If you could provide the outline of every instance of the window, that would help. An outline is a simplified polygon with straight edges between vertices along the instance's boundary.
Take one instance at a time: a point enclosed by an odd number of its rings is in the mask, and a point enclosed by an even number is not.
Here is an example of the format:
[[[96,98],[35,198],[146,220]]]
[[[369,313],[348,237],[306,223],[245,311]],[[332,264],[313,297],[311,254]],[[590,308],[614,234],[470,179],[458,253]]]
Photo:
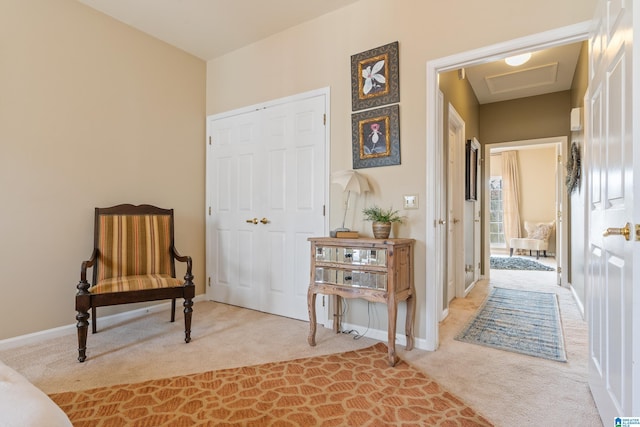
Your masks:
[[[503,224],[503,209],[502,186],[502,177],[490,177],[490,219],[489,223],[490,235],[490,246],[496,248],[506,248]]]

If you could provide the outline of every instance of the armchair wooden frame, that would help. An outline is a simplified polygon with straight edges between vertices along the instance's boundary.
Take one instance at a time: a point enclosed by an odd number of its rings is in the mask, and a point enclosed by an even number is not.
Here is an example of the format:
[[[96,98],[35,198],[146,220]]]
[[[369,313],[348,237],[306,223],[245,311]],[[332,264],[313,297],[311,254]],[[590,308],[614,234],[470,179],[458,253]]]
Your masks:
[[[170,299],[172,300],[171,313],[171,322],[175,321],[176,298],[184,298],[185,343],[191,342],[191,325],[193,300],[195,293],[192,271],[192,257],[180,255],[174,246],[174,222],[173,209],[164,209],[149,205],[139,205],[123,204],[106,208],[95,208],[94,248],[90,258],[81,264],[80,280],[77,286],[76,301],[79,362],[84,362],[86,358],[86,348],[89,313],[91,309],[92,325],[92,333],[96,333],[96,307]],[[110,243],[111,236],[101,236],[101,230],[104,226],[106,217],[136,217],[151,218],[161,216],[167,229],[162,231],[169,234],[163,237],[169,248],[162,247],[165,271],[153,271],[140,273],[163,273],[161,279],[155,281],[154,287],[148,286],[149,281],[139,280],[140,285],[135,288],[119,290],[115,288],[104,292],[94,291],[99,281],[98,271],[105,268],[107,257],[101,252],[100,247]],[[186,271],[183,282],[176,280],[175,260],[186,263]],[[87,280],[87,271],[91,267],[93,271],[92,285]],[[138,250],[128,248],[127,256],[132,257],[131,252],[137,255]],[[144,264],[144,260],[133,259],[132,264]],[[126,280],[130,276],[114,274],[117,278]],[[138,245],[145,243],[136,241]],[[116,243],[118,238],[114,237]]]

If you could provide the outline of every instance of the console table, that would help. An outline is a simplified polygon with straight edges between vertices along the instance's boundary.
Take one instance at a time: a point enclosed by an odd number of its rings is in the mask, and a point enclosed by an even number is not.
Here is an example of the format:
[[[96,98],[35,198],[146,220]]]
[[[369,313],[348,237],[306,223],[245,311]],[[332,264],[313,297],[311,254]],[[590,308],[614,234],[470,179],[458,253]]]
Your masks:
[[[396,364],[395,340],[398,302],[403,301],[407,302],[406,328],[406,350],[412,350],[414,342],[413,327],[415,311],[415,299],[413,253],[414,239],[384,239],[362,238],[350,239],[323,237],[308,238],[311,244],[311,278],[308,290],[308,305],[310,324],[308,343],[315,347],[316,321],[315,302],[317,293],[335,296],[333,329],[337,333],[339,329],[341,313],[341,298],[360,298],[368,301],[386,303],[388,312],[388,362],[391,367]]]

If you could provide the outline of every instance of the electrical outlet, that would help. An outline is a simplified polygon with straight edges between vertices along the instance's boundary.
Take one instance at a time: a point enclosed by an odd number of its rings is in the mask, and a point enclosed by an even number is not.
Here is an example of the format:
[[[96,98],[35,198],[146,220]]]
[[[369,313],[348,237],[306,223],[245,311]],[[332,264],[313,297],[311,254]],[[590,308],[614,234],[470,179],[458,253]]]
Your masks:
[[[410,194],[406,195],[403,195],[404,202],[403,205],[404,209],[418,209],[418,195],[416,194]]]

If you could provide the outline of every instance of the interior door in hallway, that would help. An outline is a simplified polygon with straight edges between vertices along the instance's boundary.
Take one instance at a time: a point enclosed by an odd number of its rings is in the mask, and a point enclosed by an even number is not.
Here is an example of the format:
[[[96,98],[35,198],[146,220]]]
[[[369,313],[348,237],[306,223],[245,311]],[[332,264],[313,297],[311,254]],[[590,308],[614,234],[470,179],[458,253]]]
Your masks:
[[[640,322],[640,275],[634,273],[634,266],[640,266],[640,243],[636,239],[633,224],[640,223],[640,213],[637,207],[640,199],[640,186],[634,187],[635,173],[640,167],[640,156],[636,150],[639,134],[633,119],[633,111],[638,112],[640,75],[633,65],[632,57],[639,44],[633,45],[633,36],[640,28],[640,12],[632,0],[606,1],[601,0],[594,20],[595,28],[590,38],[590,79],[585,104],[588,110],[587,145],[587,210],[588,244],[586,257],[587,265],[587,316],[589,332],[589,384],[604,424],[612,425],[615,417],[640,416],[640,337],[638,333]]]
[[[325,95],[319,95],[275,104],[258,110],[244,111],[223,118],[213,117],[207,122],[210,139],[208,162],[208,183],[210,214],[208,218],[208,273],[210,280],[206,295],[213,300],[303,320],[308,320],[306,297],[309,278],[309,248],[308,237],[324,235],[325,163]]]
[[[465,272],[464,285],[464,296],[466,297],[480,277],[481,241],[481,190],[479,185],[480,179],[480,143],[475,137],[467,141],[468,147],[466,151],[465,160],[465,167],[466,171],[469,175],[469,180],[470,190],[468,195],[469,197],[464,204],[464,268]]]
[[[456,297],[464,297],[464,242],[463,238],[464,200],[464,170],[465,122],[450,103],[448,111],[449,117],[448,121],[447,164],[447,211],[448,215],[447,222],[448,231],[447,238],[447,303]]]

